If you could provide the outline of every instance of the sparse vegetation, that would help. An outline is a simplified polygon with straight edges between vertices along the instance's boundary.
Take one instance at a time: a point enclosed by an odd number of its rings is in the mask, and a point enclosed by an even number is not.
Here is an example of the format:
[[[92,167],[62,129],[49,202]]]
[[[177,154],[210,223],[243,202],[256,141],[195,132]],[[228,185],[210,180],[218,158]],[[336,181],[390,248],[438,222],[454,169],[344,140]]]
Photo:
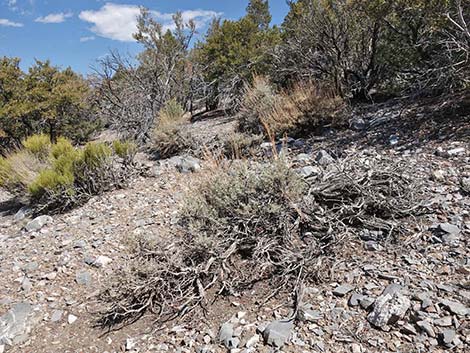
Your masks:
[[[29,198],[33,206],[39,209],[62,210],[80,203],[92,196],[107,190],[124,185],[128,176],[132,175],[132,171],[128,170],[132,165],[132,160],[135,153],[135,145],[128,142],[115,142],[112,148],[103,143],[89,143],[82,149],[73,147],[72,143],[64,138],[58,138],[57,143],[51,143],[48,135],[34,135],[23,141],[24,148],[10,154],[6,158],[2,158],[0,164],[1,186],[20,197]],[[119,162],[115,157],[117,156],[122,157]]]
[[[267,79],[262,77],[256,77],[252,85],[246,87],[243,97],[239,114],[239,130],[253,133],[258,133],[262,132],[266,135],[272,134],[279,137],[286,133],[292,136],[309,133],[321,127],[330,126],[338,127],[345,125],[345,104],[341,98],[327,95],[311,83],[298,84],[290,89],[277,92]]]
[[[320,266],[328,266],[325,256],[348,244],[348,238],[366,230],[377,231],[384,236],[379,240],[392,241],[401,231],[396,220],[424,211],[423,197],[417,178],[407,175],[401,167],[389,160],[371,164],[355,158],[342,162],[322,171],[317,178],[305,181],[280,158],[269,163],[239,162],[228,167],[220,166],[202,176],[199,186],[187,196],[180,214],[184,235],[181,239],[156,246],[144,241],[128,268],[119,273],[111,288],[102,293],[102,299],[111,304],[101,323],[108,325],[126,322],[142,315],[148,310],[156,313],[159,319],[166,320],[185,314],[198,306],[213,287],[220,293],[234,295],[250,288],[253,283],[269,280],[277,292],[284,288],[295,289],[300,283],[318,281]]]

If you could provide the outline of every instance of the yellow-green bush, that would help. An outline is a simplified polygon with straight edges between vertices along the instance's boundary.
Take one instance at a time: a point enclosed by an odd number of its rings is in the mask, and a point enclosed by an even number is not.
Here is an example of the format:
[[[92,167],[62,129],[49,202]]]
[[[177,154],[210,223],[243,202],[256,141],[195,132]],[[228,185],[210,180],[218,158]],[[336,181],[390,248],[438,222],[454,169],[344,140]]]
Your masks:
[[[41,197],[47,193],[56,193],[60,191],[65,191],[69,193],[73,192],[72,188],[74,181],[74,175],[71,173],[62,173],[59,171],[52,169],[46,169],[41,171],[35,180],[28,186],[28,190],[32,197],[37,198]]]
[[[88,143],[83,149],[74,147],[68,139],[60,138],[52,145],[46,135],[36,135],[23,140],[23,148],[12,153],[5,158],[0,158],[0,185],[18,196],[29,196],[33,204],[56,209],[63,209],[86,199],[92,194],[101,192],[120,185],[120,178],[126,177],[128,173],[119,172],[134,158],[135,145],[127,142],[114,143],[113,148],[104,143]],[[114,157],[119,156],[125,159],[125,162]]]
[[[50,152],[51,146],[51,142],[49,136],[44,134],[36,134],[38,135],[33,135],[23,140],[22,144],[25,150],[31,153],[40,159],[43,160],[47,158]]]
[[[61,156],[73,154],[75,151],[75,149],[70,140],[67,139],[63,137],[59,137],[61,138],[58,138],[57,142],[51,146],[51,156],[56,159],[60,158]]]
[[[137,147],[135,143],[128,141],[123,141],[117,140],[113,142],[113,149],[115,154],[121,158],[126,159],[127,159],[134,156],[137,151]]]
[[[79,159],[79,162],[85,166],[92,168],[97,168],[105,164],[109,160],[112,155],[113,151],[109,146],[104,143],[90,142],[85,146]]]

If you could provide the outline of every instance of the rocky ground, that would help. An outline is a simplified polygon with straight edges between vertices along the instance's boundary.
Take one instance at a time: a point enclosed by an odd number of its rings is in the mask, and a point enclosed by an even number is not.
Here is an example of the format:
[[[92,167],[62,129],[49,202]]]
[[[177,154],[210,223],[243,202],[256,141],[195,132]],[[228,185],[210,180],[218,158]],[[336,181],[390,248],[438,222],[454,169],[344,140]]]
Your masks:
[[[360,155],[370,159],[388,157],[407,164],[411,173],[422,176],[432,213],[404,222],[407,232],[398,242],[381,242],[379,234],[365,232],[353,239],[334,262],[326,281],[306,287],[298,312],[292,313],[292,299],[288,293],[281,293],[262,305],[260,296],[267,288],[256,287],[241,297],[224,298],[210,307],[206,315],[196,315],[162,325],[153,322],[151,314],[120,330],[109,332],[96,325],[102,305],[96,296],[116,269],[126,265],[136,241],[141,237],[161,238],[178,236],[176,224],[178,205],[197,177],[200,168],[207,168],[206,163],[190,158],[174,158],[169,161],[145,161],[148,172],[131,183],[128,189],[115,191],[91,200],[84,206],[62,215],[44,216],[32,220],[27,211],[18,209],[5,193],[2,197],[0,226],[0,352],[196,352],[201,353],[234,352],[417,352],[470,351],[470,135],[465,133],[470,125],[468,118],[440,131],[438,139],[432,124],[425,134],[416,131],[415,138],[405,120],[406,114],[393,114],[384,109],[380,115],[388,117],[378,122],[378,113],[362,112],[347,131],[325,131],[322,135],[308,139],[289,139],[278,144],[278,149],[287,148],[292,165],[306,178],[312,178],[318,168],[350,155]],[[230,134],[233,121],[208,120],[196,122],[192,127],[202,134]],[[271,146],[265,143],[261,148],[270,154]]]

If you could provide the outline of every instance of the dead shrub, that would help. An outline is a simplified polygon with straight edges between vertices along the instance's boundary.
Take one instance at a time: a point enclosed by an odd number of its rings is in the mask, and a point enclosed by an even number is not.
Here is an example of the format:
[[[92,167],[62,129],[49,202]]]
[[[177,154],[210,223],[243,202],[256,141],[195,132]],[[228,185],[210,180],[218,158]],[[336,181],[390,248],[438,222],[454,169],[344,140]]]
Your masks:
[[[263,132],[267,135],[272,134],[279,137],[285,134],[292,136],[304,135],[323,127],[330,126],[337,127],[346,125],[345,114],[346,106],[341,98],[327,94],[311,82],[295,84],[291,89],[276,92],[265,78],[257,77],[251,86],[245,88],[244,94],[239,115],[239,129],[246,132],[257,133]]]
[[[101,299],[110,304],[100,323],[110,326],[134,321],[148,310],[156,314],[158,319],[164,321],[183,315],[212,299],[213,294],[240,295],[260,281],[268,281],[274,290],[271,296],[284,288],[300,291],[304,282],[311,283],[328,277],[328,268],[342,249],[351,244],[347,237],[369,230],[380,230],[387,236],[399,234],[398,219],[417,214],[424,209],[422,190],[416,176],[407,174],[404,168],[390,160],[373,162],[355,158],[345,160],[322,171],[316,178],[303,180],[281,159],[262,164],[239,161],[213,168],[211,174],[202,174],[200,184],[186,199],[181,212],[182,236],[159,245],[142,242],[129,266],[117,273],[109,288],[102,293]]]

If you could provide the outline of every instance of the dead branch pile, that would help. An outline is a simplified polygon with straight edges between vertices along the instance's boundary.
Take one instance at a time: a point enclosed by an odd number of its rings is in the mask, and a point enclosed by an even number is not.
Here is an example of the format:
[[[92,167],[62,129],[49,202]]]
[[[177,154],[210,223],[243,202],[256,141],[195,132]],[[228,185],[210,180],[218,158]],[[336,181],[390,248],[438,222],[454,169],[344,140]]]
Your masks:
[[[349,158],[334,164],[309,180],[309,190],[304,200],[304,211],[309,220],[306,225],[310,231],[318,236],[328,236],[338,240],[344,236],[362,230],[370,230],[379,231],[384,237],[380,240],[390,239],[390,236],[398,236],[403,229],[400,225],[400,219],[410,216],[419,214],[426,210],[423,187],[417,175],[410,175],[415,172],[404,165],[387,159],[377,159]]]
[[[142,244],[131,266],[118,275],[116,281],[101,297],[110,305],[101,323],[109,326],[134,320],[147,311],[155,313],[158,320],[169,320],[187,313],[197,307],[204,307],[208,294],[238,294],[262,281],[269,282],[277,292],[283,288],[296,289],[300,283],[320,280],[324,264],[321,259],[334,255],[336,245],[345,244],[348,237],[365,228],[387,230],[391,235],[398,225],[395,221],[418,212],[422,205],[422,193],[415,180],[404,173],[400,166],[388,161],[373,163],[352,159],[331,166],[315,179],[304,181],[283,161],[264,164],[242,163],[221,169],[205,179],[194,193],[189,195],[181,215],[184,237],[165,246]]]

